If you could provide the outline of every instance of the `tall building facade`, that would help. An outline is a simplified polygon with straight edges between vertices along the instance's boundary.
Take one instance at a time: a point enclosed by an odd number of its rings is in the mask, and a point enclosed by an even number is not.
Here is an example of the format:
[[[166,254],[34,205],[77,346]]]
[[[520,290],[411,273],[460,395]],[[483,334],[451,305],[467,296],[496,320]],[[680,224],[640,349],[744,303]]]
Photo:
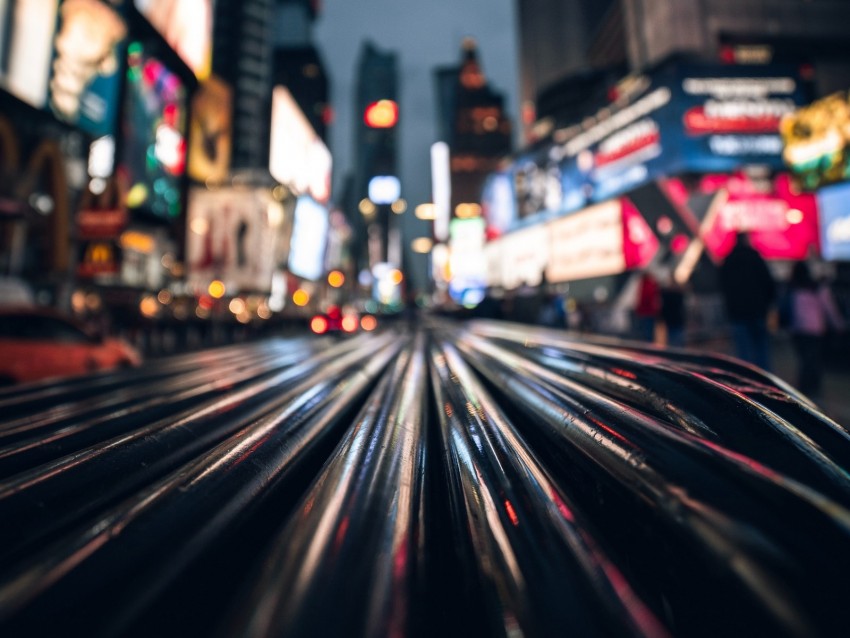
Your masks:
[[[305,115],[316,134],[327,144],[328,140],[328,126],[332,118],[332,112],[328,101],[329,83],[323,59],[313,40],[313,25],[321,14],[314,0],[279,0],[275,12],[273,69],[273,83],[286,86]]]
[[[437,69],[434,76],[436,84],[438,107],[438,129],[450,149],[451,203],[452,212],[459,204],[479,202],[484,180],[512,150],[512,124],[505,112],[504,97],[489,85],[479,59],[476,41],[468,37],[462,44],[460,63],[454,67]]]
[[[698,2],[687,0],[605,0],[601,2],[554,0],[519,0],[520,63],[523,77],[521,88],[527,142],[534,139],[533,122],[552,114],[558,103],[553,94],[576,89],[571,77],[611,68],[640,72],[672,56],[683,55],[706,60],[745,64],[777,62],[810,65],[816,97],[850,87],[850,51],[844,27],[850,19],[850,3],[837,0],[705,0]],[[585,86],[574,92],[576,99],[586,90]]]
[[[233,88],[233,133],[232,166],[235,171],[260,169],[268,165],[270,126],[269,117],[273,76],[275,10],[275,0],[244,0],[240,2],[217,2],[215,7],[213,65],[213,71]]]
[[[375,263],[391,261],[401,267],[400,224],[392,209],[393,202],[400,198],[400,192],[383,193],[378,197],[374,191],[370,193],[370,184],[398,184],[397,148],[398,140],[398,60],[396,52],[379,50],[371,41],[362,45],[356,69],[357,76],[354,111],[356,120],[354,127],[354,161],[353,178],[348,195],[352,200],[348,210],[359,211],[360,215],[351,222],[359,239],[356,253],[361,267],[374,266]]]

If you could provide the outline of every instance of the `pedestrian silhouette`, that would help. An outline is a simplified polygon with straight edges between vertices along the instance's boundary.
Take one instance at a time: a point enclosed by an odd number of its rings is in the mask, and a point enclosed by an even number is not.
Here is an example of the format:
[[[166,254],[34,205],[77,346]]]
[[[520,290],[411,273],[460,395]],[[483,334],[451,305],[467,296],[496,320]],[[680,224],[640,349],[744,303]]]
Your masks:
[[[719,282],[724,302],[727,318],[730,325],[736,353],[738,357],[766,370],[770,370],[770,336],[768,328],[768,315],[776,299],[776,284],[764,259],[752,246],[746,233],[738,232],[736,239],[736,244],[719,268]]]
[[[667,272],[662,279],[661,288],[661,310],[660,315],[666,329],[667,339],[667,345],[674,347],[685,347],[686,314],[685,297],[685,288],[676,281],[672,273]]]
[[[790,311],[789,329],[792,336],[797,359],[797,388],[803,393],[813,398],[817,398],[821,391],[823,371],[823,355],[826,338],[829,330],[844,330],[844,322],[828,286],[815,280],[806,261],[798,261],[793,265],[788,290],[788,304]]]
[[[634,313],[638,339],[650,342],[654,341],[656,322],[660,315],[661,307],[661,292],[657,279],[648,271],[644,271],[641,275],[638,285],[637,298]]]

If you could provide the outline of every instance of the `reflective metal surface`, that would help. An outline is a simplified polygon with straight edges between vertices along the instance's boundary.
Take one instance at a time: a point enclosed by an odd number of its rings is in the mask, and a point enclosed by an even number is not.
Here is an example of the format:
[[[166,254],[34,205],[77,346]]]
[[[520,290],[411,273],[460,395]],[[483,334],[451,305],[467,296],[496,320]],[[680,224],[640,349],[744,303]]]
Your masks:
[[[844,636],[850,626],[850,434],[781,380],[734,359],[502,323],[431,320],[414,332],[401,326],[345,339],[277,339],[149,362],[138,370],[13,388],[0,393],[0,635],[5,636],[685,636]]]

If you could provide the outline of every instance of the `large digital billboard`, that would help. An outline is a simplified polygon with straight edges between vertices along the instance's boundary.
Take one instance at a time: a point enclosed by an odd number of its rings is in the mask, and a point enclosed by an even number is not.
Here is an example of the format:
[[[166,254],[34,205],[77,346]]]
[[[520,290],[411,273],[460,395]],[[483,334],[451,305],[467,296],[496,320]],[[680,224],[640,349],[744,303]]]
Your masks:
[[[128,46],[128,63],[124,113],[122,121],[123,145],[120,168],[126,175],[129,190],[127,196],[127,208],[167,219],[177,218],[182,210],[182,179],[186,166],[186,151],[187,101],[186,90],[180,78],[157,59],[147,54],[142,44],[135,41]]]
[[[210,75],[213,14],[213,0],[135,0],[135,6],[164,38],[199,79],[205,79]]]
[[[120,85],[120,64],[127,32],[121,0],[109,3],[98,0],[17,0],[0,0],[0,85],[11,93],[34,107],[48,109],[59,119],[97,136],[112,134],[116,118]]]
[[[816,199],[813,194],[796,192],[788,175],[783,174],[774,179],[768,190],[758,190],[744,175],[710,176],[703,181],[712,180],[712,189],[723,188],[722,195],[702,221],[699,234],[710,256],[717,261],[722,261],[734,247],[736,233],[745,232],[749,234],[751,244],[765,259],[780,260],[802,260],[820,252]]]
[[[329,210],[308,196],[299,196],[296,203],[288,263],[289,270],[294,274],[302,278],[315,281],[321,279],[323,275],[325,254],[329,225]]]
[[[822,254],[825,259],[833,261],[850,261],[850,183],[844,183],[821,189],[817,194],[820,217],[820,227],[822,250]]]
[[[673,175],[683,172],[732,172],[747,164],[767,165],[775,169],[782,168],[782,142],[779,130],[780,121],[805,101],[805,94],[796,68],[788,66],[680,65],[664,67],[649,78],[644,89],[621,107],[605,107],[593,118],[596,122],[563,144],[566,162],[572,158],[591,186],[590,196],[595,202],[622,193],[658,175]]]
[[[486,239],[493,239],[507,232],[513,225],[517,216],[514,194],[510,172],[497,172],[488,176],[484,184],[481,197],[482,215],[486,224]]]
[[[806,95],[796,67],[781,65],[711,65],[671,63],[647,74],[630,79],[629,91],[612,102],[602,104],[580,123],[555,132],[550,142],[516,157],[511,166],[517,219],[513,227],[534,223],[622,195],[657,178],[685,173],[731,172],[751,163],[775,169],[783,169],[780,121],[806,101]]]
[[[38,108],[44,107],[47,101],[48,87],[53,49],[53,41],[58,13],[58,6],[56,0],[0,0],[0,81],[5,89],[27,103]]]
[[[267,292],[271,290],[284,215],[281,205],[265,189],[224,188],[212,190],[202,187],[195,187],[190,190],[187,225],[186,256],[189,283],[199,290],[205,290],[210,281],[217,279],[223,281],[228,292]]]
[[[551,283],[566,282],[618,274],[633,269],[647,266],[658,251],[659,242],[638,210],[628,200],[620,198],[595,205],[573,214],[552,221],[547,225],[550,244],[546,278]]]
[[[850,97],[847,92],[839,92],[817,101],[785,117],[782,122],[781,128],[784,145],[783,156],[787,165],[803,189],[812,190],[824,185],[850,179]]]
[[[188,168],[190,177],[198,181],[223,182],[229,175],[232,145],[232,91],[229,85],[218,78],[212,76],[200,84],[192,99],[192,111],[190,124]]]
[[[326,203],[330,197],[332,162],[331,154],[321,139],[315,132],[289,91],[284,86],[277,86],[273,88],[269,171],[275,180],[290,187],[299,195],[308,195],[318,202]]]

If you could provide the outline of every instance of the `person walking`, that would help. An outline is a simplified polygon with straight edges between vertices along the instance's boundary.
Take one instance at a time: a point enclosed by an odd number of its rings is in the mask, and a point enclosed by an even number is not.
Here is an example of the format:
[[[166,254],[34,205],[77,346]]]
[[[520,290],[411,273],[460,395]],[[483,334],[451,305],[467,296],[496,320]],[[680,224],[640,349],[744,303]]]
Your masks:
[[[734,247],[719,267],[719,282],[727,317],[730,323],[736,356],[765,370],[771,370],[770,351],[770,336],[768,328],[768,316],[777,296],[776,284],[763,257],[751,246],[747,233],[739,232]]]
[[[788,288],[790,323],[789,327],[797,359],[797,388],[804,394],[812,398],[817,398],[821,392],[824,344],[829,329],[844,330],[844,321],[828,286],[817,282],[813,276],[809,265],[804,261],[797,261],[793,266]]]
[[[672,274],[668,272],[663,279],[661,290],[661,320],[665,325],[667,337],[667,345],[674,347],[685,347],[686,314],[685,295],[684,287],[677,282]]]
[[[648,271],[644,271],[640,277],[638,285],[636,305],[634,311],[638,339],[652,343],[655,337],[655,325],[661,310],[661,294],[660,287],[655,277]]]

